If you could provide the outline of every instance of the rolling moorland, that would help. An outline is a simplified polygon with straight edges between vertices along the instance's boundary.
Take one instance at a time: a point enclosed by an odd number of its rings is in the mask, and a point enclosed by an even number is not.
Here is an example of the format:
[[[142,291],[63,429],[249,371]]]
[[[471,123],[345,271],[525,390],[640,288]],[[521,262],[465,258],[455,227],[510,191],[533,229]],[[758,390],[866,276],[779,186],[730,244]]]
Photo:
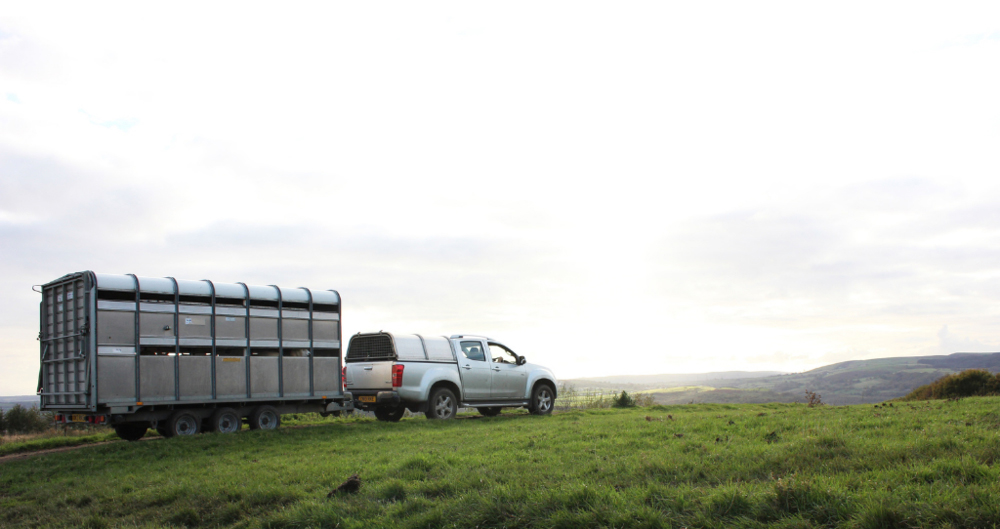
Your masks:
[[[602,377],[567,380],[563,382],[578,389],[616,390],[621,389],[651,393],[655,402],[660,404],[804,402],[805,390],[821,394],[823,402],[837,405],[875,403],[901,397],[918,387],[950,374],[973,368],[987,369],[995,373],[1000,371],[1000,353],[955,353],[950,355],[888,358],[841,362],[801,373],[777,374],[770,372],[741,372],[709,373],[694,375],[655,375]]]
[[[230,527],[234,528],[369,527],[787,527],[950,527],[990,527],[1000,523],[1000,396],[953,400],[836,407],[799,404],[712,404],[570,411],[543,418],[510,411],[498,417],[432,422],[416,416],[394,424],[356,418],[328,419],[309,427],[112,443],[0,463],[0,525],[7,527]],[[330,493],[354,473],[362,480],[358,492]]]

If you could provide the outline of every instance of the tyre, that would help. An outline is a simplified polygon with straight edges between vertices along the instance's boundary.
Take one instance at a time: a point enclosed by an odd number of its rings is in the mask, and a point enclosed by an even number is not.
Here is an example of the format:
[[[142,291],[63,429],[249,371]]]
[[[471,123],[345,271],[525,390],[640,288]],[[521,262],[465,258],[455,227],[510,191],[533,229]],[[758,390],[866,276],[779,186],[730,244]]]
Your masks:
[[[457,400],[454,394],[450,389],[444,388],[438,388],[431,392],[428,408],[425,416],[429,419],[439,419],[444,420],[453,419],[457,412]]]
[[[124,423],[113,426],[117,435],[122,439],[128,441],[137,441],[144,436],[148,429],[147,424],[137,423]]]
[[[403,417],[406,410],[402,405],[396,408],[377,408],[374,413],[378,421],[397,422]]]
[[[554,406],[555,394],[552,388],[546,384],[538,384],[535,388],[532,394],[531,405],[529,409],[532,414],[539,415],[546,415],[551,413]]]
[[[502,411],[502,407],[481,407],[477,409],[481,415],[488,417],[492,417],[500,415]]]
[[[280,427],[280,415],[274,407],[265,405],[257,408],[253,411],[249,417],[249,425],[251,430],[272,430]]]
[[[207,427],[208,431],[220,433],[232,433],[237,432],[242,428],[241,418],[233,408],[219,408],[213,414],[208,421]]]
[[[178,411],[171,415],[167,421],[166,428],[167,437],[182,436],[188,436],[197,434],[200,429],[200,420],[191,413],[187,411]]]

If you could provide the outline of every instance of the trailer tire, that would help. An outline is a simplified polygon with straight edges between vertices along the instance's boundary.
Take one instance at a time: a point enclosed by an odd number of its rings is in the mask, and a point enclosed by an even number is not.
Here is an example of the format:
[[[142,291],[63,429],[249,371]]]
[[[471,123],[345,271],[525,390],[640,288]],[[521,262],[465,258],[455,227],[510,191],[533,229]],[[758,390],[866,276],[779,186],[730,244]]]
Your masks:
[[[171,415],[167,422],[166,429],[167,437],[182,436],[190,436],[199,433],[201,421],[191,413],[187,411],[181,410]]]
[[[250,430],[272,430],[280,427],[280,415],[274,407],[265,405],[254,409],[248,418]]]
[[[431,393],[426,414],[427,419],[442,420],[446,420],[453,419],[457,412],[457,400],[453,392],[449,389],[442,387],[436,389]]]
[[[397,422],[402,418],[405,413],[406,409],[404,406],[399,406],[395,408],[379,407],[374,412],[376,419],[380,421],[393,422]]]
[[[484,416],[489,417],[494,417],[500,415],[502,411],[502,407],[481,407],[476,410]]]
[[[148,429],[147,425],[140,423],[124,423],[113,426],[117,435],[122,439],[128,441],[137,441],[145,435]]]
[[[542,383],[536,386],[532,393],[531,404],[529,411],[535,415],[547,415],[551,413],[554,407],[555,395],[554,390],[548,384]]]
[[[234,409],[226,407],[216,410],[209,419],[208,426],[208,431],[219,433],[234,433],[239,431],[242,426],[241,418]]]

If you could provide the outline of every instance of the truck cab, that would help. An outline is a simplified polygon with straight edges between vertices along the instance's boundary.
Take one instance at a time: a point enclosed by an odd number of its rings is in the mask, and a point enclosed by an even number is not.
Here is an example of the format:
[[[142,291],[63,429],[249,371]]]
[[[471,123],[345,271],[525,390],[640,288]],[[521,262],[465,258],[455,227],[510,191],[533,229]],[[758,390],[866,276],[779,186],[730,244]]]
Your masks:
[[[418,335],[402,335],[380,332],[353,336],[346,354],[345,387],[355,396],[355,406],[374,412],[380,420],[398,420],[406,410],[425,413],[428,418],[443,419],[453,418],[459,407],[475,408],[487,416],[497,415],[506,407],[524,407],[536,414],[551,413],[556,395],[556,378],[550,369],[527,362],[525,358],[497,340],[482,336],[460,335],[429,337]]]

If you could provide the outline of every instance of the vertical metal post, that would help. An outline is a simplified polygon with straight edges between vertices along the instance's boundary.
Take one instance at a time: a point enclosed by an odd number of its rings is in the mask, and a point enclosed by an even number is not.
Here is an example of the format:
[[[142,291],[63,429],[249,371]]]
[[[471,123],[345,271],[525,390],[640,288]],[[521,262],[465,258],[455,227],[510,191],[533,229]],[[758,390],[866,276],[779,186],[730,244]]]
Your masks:
[[[96,411],[98,403],[97,384],[98,356],[97,341],[98,343],[97,322],[98,317],[97,308],[97,284],[96,275],[89,271],[86,276],[85,287],[88,291],[87,303],[90,311],[88,335],[90,356],[92,357],[90,361],[89,372],[90,376],[89,401],[91,411]]]
[[[173,327],[173,332],[175,340],[174,349],[174,379],[175,401],[180,401],[180,385],[179,381],[180,375],[179,362],[181,354],[179,340],[179,286],[177,280],[173,277],[168,277],[171,281],[173,286],[174,302]]]
[[[77,283],[81,279],[75,279],[68,283],[72,289],[72,299],[66,301],[72,301],[73,313],[73,356],[74,360],[72,361],[73,369],[73,400],[72,404],[78,405],[79,403],[81,388],[80,380],[81,376],[80,369],[80,348],[79,313],[76,296],[77,292]]]
[[[338,291],[330,289],[328,291],[335,293],[337,296],[337,326],[338,330],[337,335],[338,349],[338,357],[339,361],[337,366],[340,380],[340,393],[343,394],[344,389],[343,370],[344,362],[343,358],[344,356],[342,340],[342,330],[343,326],[342,317],[342,299]]]
[[[245,283],[240,282],[239,284],[243,287],[245,295],[245,328],[246,348],[244,353],[245,359],[246,394],[247,398],[252,398],[252,390],[251,385],[252,381],[251,374],[251,368],[250,364],[252,355],[251,350],[250,317],[250,295],[248,287]]]
[[[46,332],[47,328],[46,312],[46,294],[44,289],[42,289],[42,301],[39,308],[40,333],[39,331],[40,362],[37,392],[40,396],[40,406],[44,409],[47,397],[43,395],[47,374],[47,365],[45,362],[47,342]]]
[[[133,278],[135,289],[135,305],[134,330],[135,334],[134,338],[135,346],[135,398],[136,402],[141,402],[140,371],[140,284],[136,274],[127,274]]]
[[[315,396],[314,383],[314,355],[313,322],[313,297],[310,290],[305,287],[299,287],[307,292],[308,298],[309,315],[308,326],[309,350],[308,371],[309,369],[309,396]]]
[[[217,354],[216,331],[216,304],[214,283],[210,280],[202,280],[209,284],[211,291],[211,315],[210,328],[212,344],[211,349],[211,397],[213,400],[217,398],[217,387],[216,374],[217,368],[216,364]]]
[[[283,385],[283,323],[282,316],[283,304],[281,288],[275,285],[269,285],[277,290],[278,296],[278,315],[277,326],[278,348],[278,366],[279,388],[279,398],[284,398]]]
[[[70,334],[68,331],[68,311],[65,304],[66,292],[65,283],[61,283],[57,289],[57,300],[62,299],[58,302],[62,312],[62,320],[61,331],[57,332],[58,340],[56,341],[57,349],[57,353],[61,350],[61,355],[57,354],[58,359],[63,360],[69,358],[66,335]],[[68,404],[70,389],[70,383],[68,375],[68,363],[64,361],[56,363],[55,367],[57,380],[59,370],[61,367],[63,378],[62,385],[60,390],[63,394],[55,399],[62,404]]]

